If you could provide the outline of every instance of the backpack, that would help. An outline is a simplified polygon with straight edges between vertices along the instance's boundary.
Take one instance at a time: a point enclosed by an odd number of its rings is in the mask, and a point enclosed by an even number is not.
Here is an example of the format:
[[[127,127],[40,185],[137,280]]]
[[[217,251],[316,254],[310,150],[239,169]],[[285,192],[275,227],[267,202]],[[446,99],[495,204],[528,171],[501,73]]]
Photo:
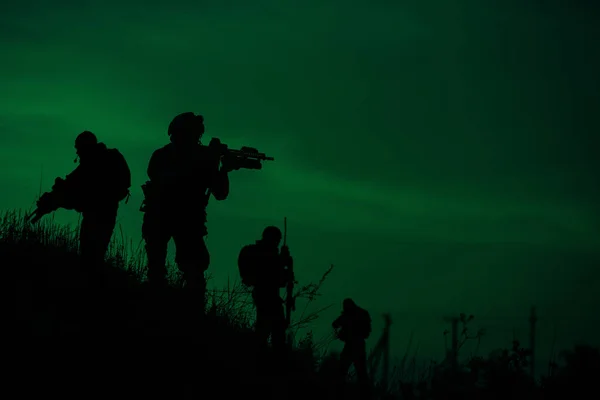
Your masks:
[[[256,245],[247,245],[241,249],[238,259],[238,267],[241,279],[243,284],[247,286],[255,286],[257,282],[257,275],[255,257]]]
[[[131,173],[128,165],[123,155],[116,149],[107,149],[107,155],[109,159],[110,182],[111,184],[110,190],[115,199],[119,202],[127,198],[130,194],[129,188],[131,187]]]

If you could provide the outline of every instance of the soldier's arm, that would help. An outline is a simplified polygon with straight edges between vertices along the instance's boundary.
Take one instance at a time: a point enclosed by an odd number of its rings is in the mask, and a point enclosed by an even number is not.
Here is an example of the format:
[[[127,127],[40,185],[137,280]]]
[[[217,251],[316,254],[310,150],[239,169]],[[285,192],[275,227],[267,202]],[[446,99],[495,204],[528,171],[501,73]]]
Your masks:
[[[279,254],[279,261],[281,266],[284,267],[291,267],[293,260],[290,253],[289,249],[287,245],[284,246],[283,245]]]
[[[279,282],[279,287],[282,288],[286,287],[286,286],[290,279],[290,275],[289,270],[282,267],[281,266],[279,277],[280,277]]]
[[[215,199],[219,201],[225,200],[228,197],[230,188],[229,182],[228,171],[221,169],[215,173],[211,187],[211,191]]]
[[[61,189],[66,189],[67,192],[74,190],[74,189],[82,186],[85,181],[84,172],[81,165],[80,165],[65,177],[65,179],[60,182]],[[59,186],[56,182],[55,186]],[[55,189],[59,189],[58,187]]]
[[[276,260],[280,278],[279,283],[279,287],[282,288],[286,286],[288,282],[292,279],[292,271],[291,267],[293,262],[289,252],[289,248],[287,246],[283,246],[280,252],[277,256]]]

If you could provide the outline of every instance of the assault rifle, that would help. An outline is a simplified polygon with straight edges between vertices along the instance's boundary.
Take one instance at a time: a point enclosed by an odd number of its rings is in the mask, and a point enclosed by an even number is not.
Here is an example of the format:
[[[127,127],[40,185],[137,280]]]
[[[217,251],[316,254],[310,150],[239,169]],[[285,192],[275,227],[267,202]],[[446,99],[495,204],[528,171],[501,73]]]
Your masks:
[[[36,209],[30,214],[26,216],[25,221],[34,224],[38,222],[42,217],[58,209],[55,204],[54,197],[52,192],[46,192],[40,196],[36,203]]]
[[[80,210],[79,208],[69,194],[65,180],[59,177],[55,179],[55,182],[50,192],[44,192],[36,202],[36,209],[30,214],[26,216],[26,221],[35,224],[44,216],[59,209],[59,208]]]
[[[223,163],[232,169],[262,169],[262,161],[274,161],[273,157],[266,156],[266,154],[260,152],[255,148],[244,146],[238,150],[229,148],[226,144],[221,143],[220,139],[216,138],[213,138],[209,144],[209,148],[210,146],[218,151]]]

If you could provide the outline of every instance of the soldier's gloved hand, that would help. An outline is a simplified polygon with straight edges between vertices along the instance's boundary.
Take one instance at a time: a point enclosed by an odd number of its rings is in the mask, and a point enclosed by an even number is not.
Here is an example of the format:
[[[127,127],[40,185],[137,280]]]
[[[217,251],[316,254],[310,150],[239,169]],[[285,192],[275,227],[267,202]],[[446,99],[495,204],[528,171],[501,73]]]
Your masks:
[[[39,208],[47,207],[50,201],[51,194],[48,192],[44,192],[36,202],[36,206]]]
[[[239,170],[240,168],[235,159],[231,157],[224,156],[221,161],[221,171],[228,172],[235,170]]]

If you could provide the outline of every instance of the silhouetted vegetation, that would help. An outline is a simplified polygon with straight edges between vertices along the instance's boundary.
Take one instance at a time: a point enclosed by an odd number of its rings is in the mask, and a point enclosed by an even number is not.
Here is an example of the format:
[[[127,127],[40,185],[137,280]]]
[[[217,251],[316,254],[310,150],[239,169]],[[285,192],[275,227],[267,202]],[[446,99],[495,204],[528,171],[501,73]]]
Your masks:
[[[253,330],[254,315],[248,291],[238,283],[209,291],[205,311],[197,304],[191,304],[179,288],[180,277],[176,268],[169,268],[170,287],[158,290],[144,284],[145,256],[140,247],[126,241],[118,230],[114,236],[103,272],[107,286],[97,290],[84,289],[86,271],[80,271],[77,255],[77,229],[56,225],[50,217],[36,225],[25,224],[23,212],[5,212],[0,219],[0,259],[12,292],[14,307],[11,318],[5,318],[4,331],[26,366],[20,369],[12,365],[13,382],[22,398],[27,391],[37,390],[45,396],[59,395],[63,398],[72,393],[76,398],[121,397],[214,398],[255,397],[279,399],[334,398],[339,355],[324,352],[325,343],[315,340],[311,332],[297,339],[287,367],[270,363],[269,358],[259,356]],[[419,368],[407,349],[405,357],[393,368],[387,389],[383,388],[377,378],[373,390],[375,398],[404,399],[552,399],[593,398],[600,394],[596,381],[600,368],[600,349],[581,345],[562,353],[562,359],[537,383],[527,372],[529,351],[516,340],[510,348],[498,350],[485,357],[472,357],[456,366],[445,361]],[[308,311],[331,267],[319,282],[307,284],[298,289],[296,297],[305,299],[305,306],[298,304],[298,320],[292,324],[296,332],[310,327],[321,310]],[[464,326],[462,341],[481,338],[483,331],[471,336]],[[358,392],[351,385],[345,392],[347,398],[354,398]],[[56,338],[52,343],[42,337],[50,335]],[[373,332],[370,341],[377,341],[378,332]],[[373,369],[370,376],[381,377]],[[30,355],[26,349],[38,349]]]

